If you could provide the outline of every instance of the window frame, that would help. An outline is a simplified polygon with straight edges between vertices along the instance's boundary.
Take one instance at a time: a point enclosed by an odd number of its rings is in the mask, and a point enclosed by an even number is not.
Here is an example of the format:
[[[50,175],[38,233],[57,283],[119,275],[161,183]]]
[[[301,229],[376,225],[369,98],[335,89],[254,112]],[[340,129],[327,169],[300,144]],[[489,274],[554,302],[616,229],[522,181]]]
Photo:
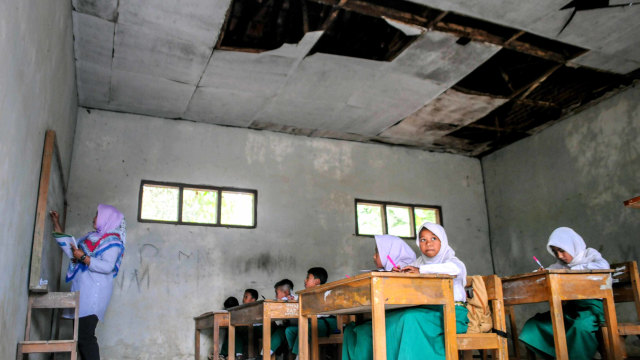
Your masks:
[[[176,225],[200,226],[215,227],[234,228],[253,229],[257,227],[258,221],[257,213],[258,203],[258,191],[254,189],[205,185],[200,185],[172,182],[168,182],[149,180],[141,180],[138,198],[138,211],[137,218],[138,222],[143,223],[169,224]],[[141,217],[142,211],[142,205],[143,191],[145,185],[172,187],[177,187],[179,191],[178,198],[178,221],[158,220],[144,219]],[[182,221],[183,199],[183,193],[185,189],[192,190],[217,191],[218,194],[216,204],[216,224],[209,223],[189,222]],[[252,194],[254,199],[253,218],[253,225],[243,225],[221,224],[222,210],[222,192],[226,191],[242,193],[248,193]]]
[[[382,216],[383,234],[388,234],[387,213],[387,206],[409,207],[410,211],[411,232],[412,236],[410,237],[397,236],[403,239],[415,239],[416,234],[415,213],[415,208],[427,208],[436,210],[436,215],[437,223],[443,226],[442,206],[436,205],[412,204],[403,203],[390,201],[370,200],[355,198],[354,203],[355,229],[355,236],[372,237],[376,235],[362,234],[359,233],[358,216],[358,205],[362,204],[367,205],[382,206]]]

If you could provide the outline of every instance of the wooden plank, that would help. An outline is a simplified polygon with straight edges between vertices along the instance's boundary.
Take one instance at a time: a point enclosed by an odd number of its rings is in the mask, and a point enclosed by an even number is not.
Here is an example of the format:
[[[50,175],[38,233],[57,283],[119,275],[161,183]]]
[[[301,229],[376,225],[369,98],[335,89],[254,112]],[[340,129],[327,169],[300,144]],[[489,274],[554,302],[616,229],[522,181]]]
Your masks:
[[[31,295],[32,301],[31,308],[74,308],[79,302],[79,292],[54,292],[52,293],[43,294],[41,295],[37,294]]]
[[[636,335],[640,334],[640,324],[636,323],[621,323],[619,324],[618,325],[618,329],[619,335],[624,335],[622,336],[631,335]]]
[[[309,350],[308,327],[308,322],[309,316],[303,315],[301,311],[299,315],[298,326],[298,332],[299,350],[298,355],[300,359],[309,359]]]
[[[534,276],[527,274],[520,278],[512,277],[502,278],[504,301],[505,305],[513,305],[520,304],[544,302],[548,300],[548,286],[547,277],[548,273],[544,272],[540,272]]]
[[[231,315],[230,320],[230,324],[228,328],[228,359],[233,360],[235,359],[235,332],[236,334],[235,327],[232,322],[233,316],[234,315]]]
[[[311,360],[320,360],[319,354],[318,331],[318,320],[317,316],[312,316],[310,317],[311,323],[311,337],[312,341],[311,346]]]
[[[507,310],[506,312],[509,316],[511,332],[511,337],[516,359],[520,359],[521,358],[520,354],[520,350],[519,337],[516,319],[515,318],[515,314],[513,306],[506,306]]]
[[[264,311],[269,313],[269,317],[275,319],[279,319],[298,318],[299,306],[299,302],[269,302],[264,304]]]
[[[625,207],[638,208],[640,209],[640,196],[638,196],[625,201],[624,202]]]
[[[386,324],[384,303],[385,303],[383,284],[380,278],[375,277],[372,278],[371,291],[372,315],[372,330],[373,352],[373,356],[374,360],[386,360]]]
[[[558,287],[554,291],[554,295],[559,297],[562,301],[569,300],[582,300],[587,299],[602,298],[611,292],[612,287],[609,273],[603,274],[567,274],[565,275],[551,274],[554,280],[558,282]]]
[[[555,345],[556,359],[561,360],[569,360],[566,339],[566,333],[564,325],[563,311],[560,297],[552,295],[558,290],[559,284],[555,278],[550,278],[548,291],[550,295],[549,303],[550,307],[550,313],[552,322],[554,342]]]
[[[195,322],[195,326],[197,330],[204,329],[212,328],[213,326],[213,314],[208,317],[196,319]]]
[[[51,166],[53,158],[55,145],[55,131],[47,129],[45,137],[40,176],[34,233],[33,235],[31,264],[29,286],[30,291],[47,291],[47,286],[40,286],[40,281],[42,256],[45,226],[47,215],[47,200],[51,171]]]
[[[456,331],[455,306],[453,295],[453,279],[449,279],[442,284],[449,290],[443,294],[445,301],[443,306],[444,326],[445,356],[446,359],[451,360],[458,360],[458,353]]]
[[[610,349],[606,349],[609,354],[609,359],[616,359],[614,360],[622,359],[622,352],[620,346],[620,337],[618,334],[618,326],[616,313],[615,309],[615,305],[611,291],[610,290],[606,297],[603,298],[603,306],[605,318],[606,325],[609,330],[608,335],[609,339],[607,343],[610,345]]]
[[[421,304],[443,304],[447,302],[447,297],[445,296],[448,291],[446,282],[435,282],[430,279],[408,278],[381,278],[384,284],[384,303],[389,305],[410,304],[420,305]]]
[[[476,333],[474,334],[457,334],[456,338],[457,342],[458,350],[469,350],[492,349],[496,349],[499,345],[497,335],[492,333]]]

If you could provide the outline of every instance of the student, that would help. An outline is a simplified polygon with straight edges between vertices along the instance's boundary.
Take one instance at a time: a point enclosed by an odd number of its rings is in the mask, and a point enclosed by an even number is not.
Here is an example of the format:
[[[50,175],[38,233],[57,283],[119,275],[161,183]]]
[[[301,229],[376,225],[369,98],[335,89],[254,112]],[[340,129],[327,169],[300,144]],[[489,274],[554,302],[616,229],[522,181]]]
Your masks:
[[[405,241],[396,236],[390,235],[375,235],[376,246],[375,253],[373,257],[375,263],[378,269],[383,269],[386,271],[392,271],[394,262],[399,268],[399,269],[414,262],[416,259],[415,253]],[[388,261],[390,257],[392,261]]]
[[[243,296],[243,304],[245,304],[257,301],[259,296],[257,290],[253,289],[246,289]]]
[[[304,283],[305,289],[323,284],[325,284],[328,278],[328,273],[323,267],[313,267],[308,270]],[[328,337],[337,327],[336,319],[334,316],[318,315],[318,337]],[[298,347],[299,343],[298,338],[298,326],[290,326],[285,329],[285,335],[288,343],[293,354],[298,354]]]
[[[248,336],[249,333],[243,334],[242,327],[238,327],[236,332],[235,343],[235,350],[237,359],[242,359],[243,353],[247,351],[245,351],[245,340]],[[221,336],[220,347],[219,346],[220,352],[218,360],[226,359],[228,352],[228,333],[225,332],[223,336]],[[232,307],[239,306],[239,300],[235,297],[231,296],[226,299],[223,304],[224,311]],[[212,354],[210,354],[209,359],[213,359]]]
[[[297,295],[291,293],[293,292],[294,286],[292,281],[288,279],[283,279],[279,281],[274,285],[275,292],[275,296],[276,300],[282,300],[286,301],[293,300],[297,300]]]
[[[596,333],[599,328],[599,324],[604,322],[604,314],[601,300],[590,299],[564,302],[562,307],[566,332],[567,349],[571,360],[592,359],[597,350],[598,344]],[[583,239],[573,229],[566,227],[561,227],[554,230],[548,240],[547,249],[558,261],[547,268],[550,269],[565,269],[576,270],[609,269],[609,264],[596,249],[587,248]],[[555,357],[555,350],[552,323],[549,312],[537,314],[526,322],[519,338],[532,351],[542,358]]]
[[[427,359],[445,359],[444,328],[444,323],[442,306],[434,305],[425,305],[417,307],[386,312],[386,322],[387,358],[402,360]],[[434,273],[447,274],[456,276],[453,282],[455,306],[456,326],[456,333],[465,333],[467,329],[467,310],[464,304],[466,297],[464,289],[466,281],[466,269],[464,264],[456,257],[453,249],[449,246],[447,236],[443,227],[437,224],[426,222],[419,227],[416,243],[422,252],[420,257],[409,265],[393,271],[415,273]],[[371,320],[359,325],[350,324],[344,329],[343,348],[343,359],[347,360],[358,359],[368,360],[373,358]]]

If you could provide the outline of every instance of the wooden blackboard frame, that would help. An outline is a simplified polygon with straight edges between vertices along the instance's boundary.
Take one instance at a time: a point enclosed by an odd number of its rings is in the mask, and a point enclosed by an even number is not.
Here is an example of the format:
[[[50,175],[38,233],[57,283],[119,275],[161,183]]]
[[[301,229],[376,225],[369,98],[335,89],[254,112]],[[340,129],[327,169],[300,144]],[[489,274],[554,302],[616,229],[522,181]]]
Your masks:
[[[29,287],[29,292],[49,292],[50,284],[40,284],[40,278],[42,270],[43,251],[45,250],[45,241],[51,241],[50,234],[46,233],[45,229],[48,216],[47,202],[49,194],[49,186],[51,179],[52,167],[57,164],[57,174],[59,174],[62,186],[62,190],[64,206],[62,210],[62,227],[66,219],[66,184],[64,177],[59,149],[56,140],[56,135],[54,130],[47,130],[45,136],[40,177],[36,215],[33,236],[30,272]],[[57,269],[56,278],[48,281],[54,280],[58,283],[60,276],[60,269]]]

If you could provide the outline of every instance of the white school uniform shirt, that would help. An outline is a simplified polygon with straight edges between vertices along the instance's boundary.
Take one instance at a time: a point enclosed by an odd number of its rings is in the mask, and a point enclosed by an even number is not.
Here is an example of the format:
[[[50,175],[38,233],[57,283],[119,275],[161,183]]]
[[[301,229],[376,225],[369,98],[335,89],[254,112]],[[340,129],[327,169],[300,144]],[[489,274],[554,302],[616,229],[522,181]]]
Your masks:
[[[91,257],[90,264],[86,271],[79,271],[72,280],[71,291],[79,291],[79,317],[93,315],[97,315],[98,319],[102,321],[112,294],[114,277],[114,267],[117,259],[120,254],[120,248],[116,247],[112,247],[97,257]],[[67,241],[67,246],[60,245],[65,254],[71,259],[73,256],[71,249]],[[65,309],[62,315],[66,318],[73,318],[74,314],[71,309]]]
[[[455,251],[449,246],[447,236],[443,227],[434,223],[424,222],[418,230],[417,234],[416,243],[419,248],[420,244],[420,233],[423,229],[427,229],[439,238],[441,243],[441,247],[438,253],[432,259],[423,254],[413,262],[410,266],[418,267],[421,274],[446,274],[456,276],[453,281],[454,301],[466,302],[466,294],[465,290],[467,274],[465,264],[455,256]]]
[[[587,248],[583,238],[572,229],[567,227],[559,227],[553,231],[548,240],[547,249],[550,254],[555,257],[555,255],[550,246],[554,246],[561,249],[570,254],[573,258],[570,264],[566,264],[558,260],[557,262],[549,266],[548,269],[592,270],[605,269],[610,269],[610,264],[602,256],[598,251],[592,248]]]

